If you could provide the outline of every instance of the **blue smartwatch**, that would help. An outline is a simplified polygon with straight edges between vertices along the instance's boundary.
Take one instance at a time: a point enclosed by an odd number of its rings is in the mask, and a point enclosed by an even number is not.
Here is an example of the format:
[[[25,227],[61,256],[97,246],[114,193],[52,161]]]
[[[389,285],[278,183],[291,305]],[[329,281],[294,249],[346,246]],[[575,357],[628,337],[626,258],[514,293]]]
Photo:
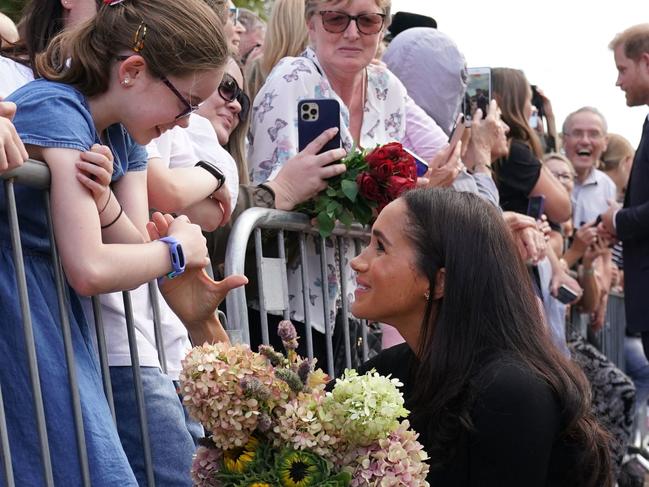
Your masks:
[[[172,266],[173,270],[165,276],[171,280],[172,279],[183,273],[185,269],[185,260],[181,244],[176,238],[171,236],[167,236],[159,239],[160,241],[164,242],[168,245],[169,249]]]

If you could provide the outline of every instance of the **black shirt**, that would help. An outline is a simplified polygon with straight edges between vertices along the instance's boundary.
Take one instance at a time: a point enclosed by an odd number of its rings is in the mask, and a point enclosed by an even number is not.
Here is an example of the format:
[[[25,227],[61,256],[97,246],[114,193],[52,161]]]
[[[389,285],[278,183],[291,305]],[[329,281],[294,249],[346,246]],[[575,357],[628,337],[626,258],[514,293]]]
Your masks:
[[[461,433],[456,444],[456,453],[443,468],[430,471],[427,479],[432,487],[478,487],[546,487],[563,485],[560,480],[571,466],[573,456],[568,446],[559,436],[561,428],[560,406],[550,386],[523,364],[512,359],[493,360],[483,370],[475,396],[475,402],[470,412],[474,431]],[[415,356],[407,344],[401,344],[386,350],[362,366],[360,374],[374,367],[380,373],[398,378],[404,383],[403,392],[407,408],[413,409],[411,398],[416,382],[410,375]],[[417,424],[411,419],[412,427],[420,433],[419,440],[427,451],[430,443],[423,428],[416,427],[425,423],[425,413]]]
[[[495,165],[495,179],[500,198],[500,205],[503,210],[527,214],[528,200],[529,195],[539,179],[542,164],[535,156],[529,146],[522,142],[514,139],[511,143],[509,154],[506,158],[500,159]]]

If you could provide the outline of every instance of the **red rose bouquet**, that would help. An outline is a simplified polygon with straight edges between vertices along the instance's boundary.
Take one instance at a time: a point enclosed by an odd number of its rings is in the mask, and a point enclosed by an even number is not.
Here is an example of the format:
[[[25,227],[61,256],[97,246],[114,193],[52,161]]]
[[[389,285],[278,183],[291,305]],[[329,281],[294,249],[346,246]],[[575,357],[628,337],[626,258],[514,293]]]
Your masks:
[[[329,187],[311,200],[297,209],[316,219],[319,232],[323,237],[330,236],[337,220],[348,226],[355,222],[367,224],[389,203],[407,190],[415,187],[417,178],[415,161],[412,155],[405,151],[400,143],[392,142],[369,151],[361,150],[352,150],[342,161],[347,167],[346,172],[329,180]]]

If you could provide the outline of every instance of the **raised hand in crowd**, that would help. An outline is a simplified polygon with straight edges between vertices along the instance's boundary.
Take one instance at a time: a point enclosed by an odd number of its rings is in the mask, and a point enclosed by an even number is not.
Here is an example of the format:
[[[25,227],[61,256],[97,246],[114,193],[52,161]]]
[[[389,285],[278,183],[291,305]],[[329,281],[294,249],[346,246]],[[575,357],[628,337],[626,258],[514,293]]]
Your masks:
[[[341,174],[346,171],[346,166],[341,163],[333,164],[347,155],[343,148],[330,150],[321,154],[317,154],[338,131],[335,127],[325,131],[316,138],[300,152],[286,162],[274,179],[265,183],[275,194],[275,208],[283,210],[291,210],[298,204],[308,200],[326,188],[328,184],[327,179]]]
[[[164,298],[174,312],[186,326],[193,343],[197,345],[207,342],[212,343],[219,341],[228,342],[228,337],[215,312],[230,290],[247,284],[248,280],[244,275],[231,275],[220,281],[214,281],[206,273],[204,269],[196,267],[186,271],[173,279],[163,279],[160,283],[159,288]],[[172,216],[154,212],[151,221],[147,223],[147,230],[151,239],[155,240],[167,235],[174,220]]]
[[[616,232],[614,222],[615,215],[617,211],[621,208],[620,204],[613,200],[609,200],[609,207],[605,213],[601,214],[601,221],[598,226],[597,229],[600,235],[604,238],[610,241],[616,240]]]
[[[545,257],[547,242],[544,232],[539,227],[539,223],[532,217],[515,212],[507,211],[503,213],[503,217],[509,228],[513,236],[520,255],[526,261],[530,261],[535,264]]]
[[[20,167],[28,158],[28,154],[11,121],[16,111],[16,104],[9,102],[4,102],[0,101],[0,173]]]
[[[491,164],[496,159],[506,156],[509,150],[507,136],[509,128],[501,118],[501,112],[497,104],[496,100],[491,100],[487,115],[483,120],[481,108],[477,110],[470,127],[466,131],[470,132],[470,136],[465,153],[462,156],[465,164],[472,171],[484,172]]]
[[[462,142],[460,140],[455,147],[448,146],[438,152],[429,164],[430,168],[426,173],[423,178],[419,178],[418,182],[418,186],[424,186],[432,188],[437,187],[450,187],[465,166],[461,160]]]

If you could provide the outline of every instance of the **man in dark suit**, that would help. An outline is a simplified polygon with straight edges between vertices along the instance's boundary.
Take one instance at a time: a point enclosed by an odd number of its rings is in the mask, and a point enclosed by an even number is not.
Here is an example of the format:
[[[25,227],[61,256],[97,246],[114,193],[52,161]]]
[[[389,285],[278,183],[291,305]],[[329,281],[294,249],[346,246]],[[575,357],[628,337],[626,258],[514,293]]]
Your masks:
[[[645,354],[649,359],[649,118],[644,121],[642,138],[636,152],[626,193],[623,208],[613,202],[603,216],[599,229],[602,235],[612,237],[622,241],[625,276],[625,303],[628,332],[641,332]],[[613,50],[618,74],[616,85],[625,91],[627,106],[649,105],[649,23],[631,27],[615,37],[608,47]]]

